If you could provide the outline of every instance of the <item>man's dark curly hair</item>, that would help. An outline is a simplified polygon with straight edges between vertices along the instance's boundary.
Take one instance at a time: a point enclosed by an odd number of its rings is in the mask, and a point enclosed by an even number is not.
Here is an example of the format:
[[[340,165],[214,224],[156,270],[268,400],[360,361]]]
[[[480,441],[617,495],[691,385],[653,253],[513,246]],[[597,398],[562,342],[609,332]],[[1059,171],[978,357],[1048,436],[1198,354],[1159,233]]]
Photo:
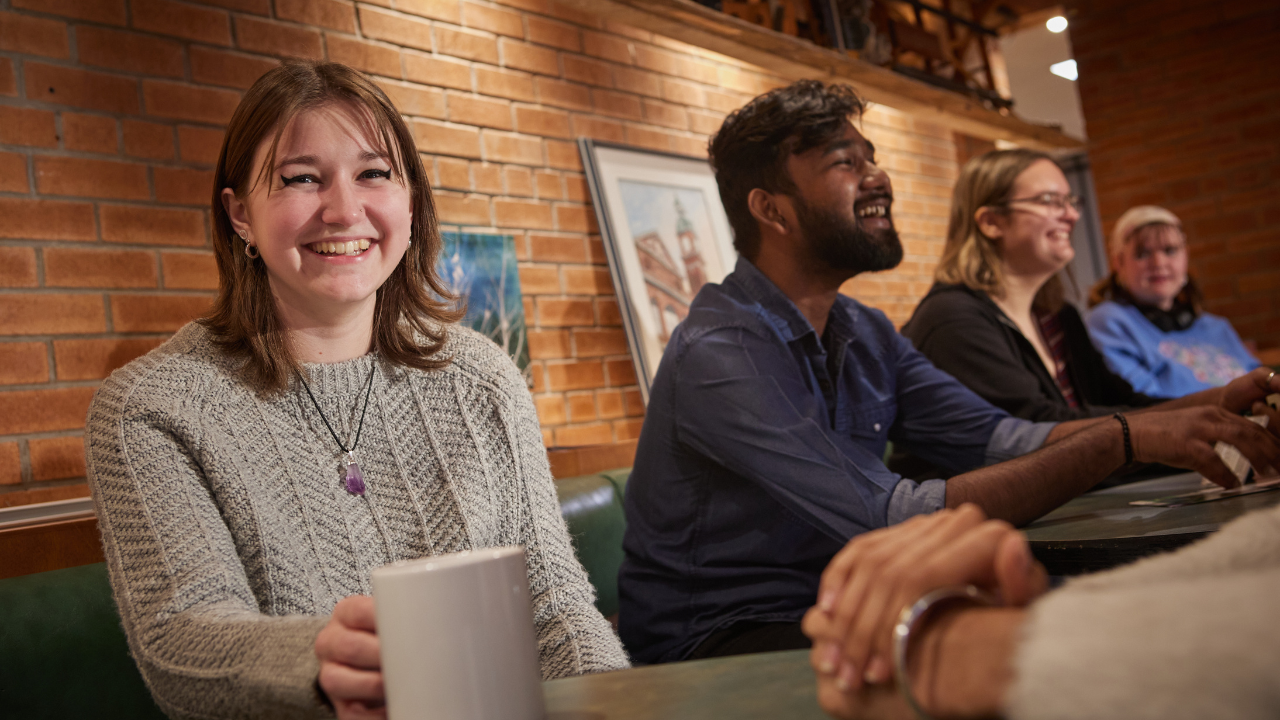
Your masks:
[[[760,188],[773,193],[789,193],[796,190],[785,165],[790,154],[801,153],[830,141],[843,132],[850,119],[861,115],[865,106],[850,85],[828,84],[815,80],[802,80],[759,96],[729,115],[709,143],[708,150],[723,205],[734,232],[734,245],[740,254],[751,261],[757,256],[760,242],[759,226],[748,209],[748,196],[752,189]]]

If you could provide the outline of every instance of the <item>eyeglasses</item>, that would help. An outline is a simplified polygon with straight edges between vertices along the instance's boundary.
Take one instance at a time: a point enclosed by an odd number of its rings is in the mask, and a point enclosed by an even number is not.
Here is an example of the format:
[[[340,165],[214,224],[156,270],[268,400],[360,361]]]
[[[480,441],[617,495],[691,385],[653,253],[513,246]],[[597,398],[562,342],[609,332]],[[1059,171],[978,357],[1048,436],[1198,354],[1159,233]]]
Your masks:
[[[1080,213],[1082,206],[1081,198],[1073,194],[1062,194],[1049,192],[1029,197],[1012,199],[1001,204],[1005,206],[1021,202],[1035,204],[1056,209],[1059,214],[1065,214],[1068,208]]]
[[[1177,243],[1170,243],[1157,246],[1152,246],[1152,244],[1135,244],[1133,247],[1133,259],[1136,261],[1143,261],[1154,257],[1160,255],[1171,258],[1175,257],[1186,250],[1185,244]]]

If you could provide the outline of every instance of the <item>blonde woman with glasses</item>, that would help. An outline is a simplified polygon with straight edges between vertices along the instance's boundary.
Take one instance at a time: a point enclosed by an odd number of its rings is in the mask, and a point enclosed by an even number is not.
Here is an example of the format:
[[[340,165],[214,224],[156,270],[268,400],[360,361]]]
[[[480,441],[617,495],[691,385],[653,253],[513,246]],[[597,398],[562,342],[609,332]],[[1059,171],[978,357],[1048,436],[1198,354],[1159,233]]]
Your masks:
[[[1110,371],[1091,343],[1077,310],[1065,302],[1059,273],[1074,257],[1070,234],[1080,217],[1079,204],[1059,166],[1047,155],[1027,149],[994,151],[973,159],[964,166],[954,192],[946,246],[936,271],[936,282],[902,331],[933,363],[991,402],[1018,417],[1039,421],[1059,421],[1106,416],[1121,410],[1153,404],[1153,399],[1135,392],[1129,384]]]

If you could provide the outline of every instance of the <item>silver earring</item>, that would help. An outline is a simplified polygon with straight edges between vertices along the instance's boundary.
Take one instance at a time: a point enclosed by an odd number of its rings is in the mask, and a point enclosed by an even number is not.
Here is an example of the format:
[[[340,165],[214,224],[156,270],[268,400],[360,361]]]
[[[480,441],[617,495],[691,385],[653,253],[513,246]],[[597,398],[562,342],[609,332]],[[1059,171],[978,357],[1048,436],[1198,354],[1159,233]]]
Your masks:
[[[257,259],[260,255],[256,249],[254,245],[246,242],[244,249],[245,255],[251,259]]]

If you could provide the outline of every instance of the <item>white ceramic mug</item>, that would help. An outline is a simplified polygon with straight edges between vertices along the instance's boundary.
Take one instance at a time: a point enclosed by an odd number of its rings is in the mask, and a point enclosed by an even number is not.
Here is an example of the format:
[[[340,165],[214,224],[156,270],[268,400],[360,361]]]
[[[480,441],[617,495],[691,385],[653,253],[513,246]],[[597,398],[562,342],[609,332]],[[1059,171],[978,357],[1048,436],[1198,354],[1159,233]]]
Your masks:
[[[523,547],[517,546],[463,552],[389,564],[373,571],[372,580],[389,720],[540,720],[545,713]]]

